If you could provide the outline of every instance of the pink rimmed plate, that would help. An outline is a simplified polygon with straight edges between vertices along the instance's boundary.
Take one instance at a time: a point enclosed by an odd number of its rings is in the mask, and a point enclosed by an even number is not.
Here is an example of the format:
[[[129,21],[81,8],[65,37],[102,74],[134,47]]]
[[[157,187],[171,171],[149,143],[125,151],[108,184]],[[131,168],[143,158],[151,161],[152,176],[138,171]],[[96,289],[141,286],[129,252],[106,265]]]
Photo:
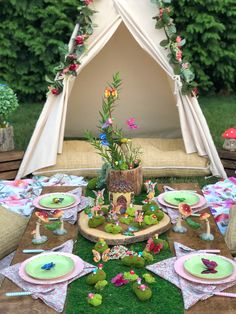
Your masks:
[[[43,194],[37,197],[33,200],[33,206],[39,209],[45,210],[48,211],[52,211],[57,209],[64,210],[74,207],[80,203],[80,198],[75,195],[71,193],[50,193],[46,194]],[[74,201],[72,204],[71,204],[67,206],[61,207],[59,206],[56,208],[45,207],[41,205],[40,204],[41,200],[48,196],[53,196],[51,195],[61,196],[63,199],[63,195],[68,195],[75,200]]]
[[[165,194],[165,193],[169,193],[170,192],[165,192],[160,194],[159,196],[158,194],[157,201],[162,205],[170,208],[177,209],[178,209],[178,206],[173,205],[166,202],[165,201],[163,197]],[[204,206],[207,204],[206,200],[202,195],[198,194],[197,194],[199,198],[199,202],[196,204],[190,207],[193,209],[195,209],[195,210]]]
[[[232,264],[234,269],[232,274],[228,277],[219,280],[215,279],[204,279],[196,277],[187,272],[184,267],[184,263],[191,257],[198,255],[202,255],[203,253],[192,253],[183,256],[177,259],[174,265],[174,268],[177,274],[181,277],[190,281],[202,284],[212,284],[210,285],[228,283],[236,280],[236,263],[232,260],[223,256],[219,256],[223,259],[231,263]],[[209,259],[213,258],[216,256],[214,254],[210,254],[204,253],[204,256],[205,256]]]
[[[77,256],[73,254],[60,252],[49,252],[40,254],[41,256],[44,255],[60,255],[68,257],[72,259],[74,263],[74,267],[73,271],[65,275],[58,278],[52,279],[44,279],[42,280],[31,277],[25,272],[25,268],[27,264],[28,263],[33,260],[39,257],[39,255],[35,256],[32,257],[26,260],[22,263],[21,264],[19,270],[19,276],[24,280],[30,283],[37,284],[43,284],[47,285],[54,284],[66,281],[76,276],[83,271],[84,265],[83,260]]]

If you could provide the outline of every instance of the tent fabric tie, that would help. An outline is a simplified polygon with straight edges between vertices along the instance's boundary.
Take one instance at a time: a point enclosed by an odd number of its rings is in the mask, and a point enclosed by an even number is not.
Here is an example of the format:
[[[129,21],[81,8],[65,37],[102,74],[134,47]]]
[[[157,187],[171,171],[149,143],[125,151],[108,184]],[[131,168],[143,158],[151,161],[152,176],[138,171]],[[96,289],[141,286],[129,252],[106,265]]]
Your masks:
[[[174,94],[177,95],[179,90],[182,88],[182,83],[180,75],[173,75],[172,78],[173,79],[175,83]]]

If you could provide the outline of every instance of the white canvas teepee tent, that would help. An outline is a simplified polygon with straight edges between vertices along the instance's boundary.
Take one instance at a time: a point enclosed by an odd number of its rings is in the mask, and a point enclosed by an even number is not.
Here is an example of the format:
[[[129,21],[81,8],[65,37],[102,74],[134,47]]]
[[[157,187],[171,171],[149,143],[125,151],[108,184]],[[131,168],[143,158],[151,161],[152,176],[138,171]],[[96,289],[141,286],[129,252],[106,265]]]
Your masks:
[[[164,31],[155,29],[155,21],[151,18],[156,15],[156,5],[149,0],[94,0],[94,8],[97,12],[93,19],[96,26],[93,33],[88,40],[86,53],[82,57],[77,77],[65,77],[63,91],[59,96],[49,95],[38,121],[16,178],[20,178],[41,168],[47,167],[57,164],[57,154],[62,154],[64,135],[82,137],[85,129],[96,129],[101,98],[104,88],[115,72],[120,71],[123,82],[122,94],[116,117],[117,123],[131,116],[135,116],[140,126],[138,136],[145,137],[159,137],[174,138],[182,136],[187,154],[196,153],[200,156],[207,156],[210,161],[210,170],[214,176],[227,177],[218,155],[206,122],[198,103],[196,97],[183,96],[181,92],[181,83],[179,77],[175,75],[167,59],[165,50],[158,45],[165,37]],[[77,32],[77,25],[71,38],[71,43]]]

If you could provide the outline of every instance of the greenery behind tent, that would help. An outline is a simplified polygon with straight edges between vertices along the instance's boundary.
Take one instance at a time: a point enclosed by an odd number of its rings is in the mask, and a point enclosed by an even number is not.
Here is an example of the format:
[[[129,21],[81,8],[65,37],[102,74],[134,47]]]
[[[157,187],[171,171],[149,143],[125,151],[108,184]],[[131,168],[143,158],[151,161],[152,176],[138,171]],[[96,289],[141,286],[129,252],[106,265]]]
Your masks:
[[[1,42],[0,59],[0,82],[7,82],[22,100],[38,101],[44,99],[47,89],[47,84],[45,80],[45,75],[54,76],[53,69],[60,61],[60,48],[69,41],[73,28],[79,17],[77,6],[84,0],[68,0],[64,1],[46,0],[3,0],[1,2],[0,23],[0,38]],[[186,46],[182,49],[195,69],[196,78],[202,91],[207,92],[232,91],[235,85],[236,61],[236,5],[235,0],[211,0],[207,1],[199,0],[179,0],[172,2],[174,9],[177,28],[186,38]]]

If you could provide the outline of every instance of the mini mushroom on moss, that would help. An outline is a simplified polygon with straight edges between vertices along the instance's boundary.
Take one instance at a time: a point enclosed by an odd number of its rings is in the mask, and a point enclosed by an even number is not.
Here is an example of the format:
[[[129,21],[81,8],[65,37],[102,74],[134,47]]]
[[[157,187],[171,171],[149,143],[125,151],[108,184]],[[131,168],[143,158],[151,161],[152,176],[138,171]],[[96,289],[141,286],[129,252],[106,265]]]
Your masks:
[[[173,231],[176,232],[181,233],[185,233],[187,232],[187,228],[183,226],[182,225],[182,219],[185,218],[189,217],[192,213],[192,211],[191,206],[185,203],[181,203],[178,205],[178,209],[180,214],[177,220],[176,224],[173,228]]]
[[[224,149],[231,151],[236,151],[236,128],[228,128],[222,135],[222,136],[225,140],[223,146]]]
[[[210,241],[214,240],[214,237],[212,233],[211,235],[210,228],[210,224],[208,219],[210,216],[210,214],[206,212],[200,215],[200,220],[205,221],[206,223],[206,232],[201,234],[201,236],[200,234],[201,239],[208,241]]]

